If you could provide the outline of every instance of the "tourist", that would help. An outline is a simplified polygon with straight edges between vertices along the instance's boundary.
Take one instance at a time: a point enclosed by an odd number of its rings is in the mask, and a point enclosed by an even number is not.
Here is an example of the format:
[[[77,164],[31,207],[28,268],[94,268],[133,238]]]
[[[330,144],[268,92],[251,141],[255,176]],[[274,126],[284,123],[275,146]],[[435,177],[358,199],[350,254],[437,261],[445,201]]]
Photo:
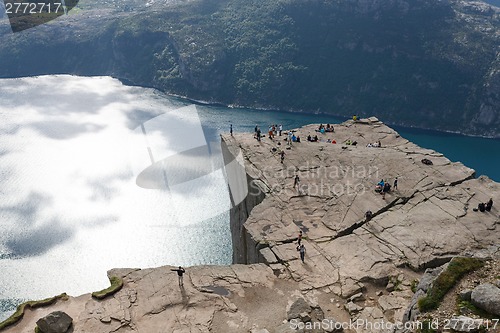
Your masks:
[[[387,182],[384,185],[384,186],[382,190],[382,197],[385,201],[385,196],[390,190],[391,185]]]
[[[382,191],[384,187],[385,184],[383,179],[376,185],[375,190],[378,193],[382,193]]]
[[[268,130],[268,134],[270,139],[273,139],[273,128],[271,125]]]
[[[292,138],[293,134],[292,131],[288,131],[288,145],[292,145]]]
[[[279,136],[283,135],[282,134],[283,127],[281,123],[279,126]]]
[[[282,150],[280,154],[281,163],[283,164],[284,159],[285,155],[285,152]]]
[[[260,143],[261,139],[261,132],[260,128],[257,127],[257,131],[256,133],[257,137],[257,141],[259,141]]]
[[[230,124],[230,135],[233,136],[233,126],[234,125]]]
[[[301,141],[300,136],[297,136],[296,141],[298,143],[302,142]]]
[[[310,134],[307,136],[307,141],[310,142],[312,141],[312,138]]]
[[[183,267],[179,266],[178,269],[171,269],[171,271],[176,271],[178,275],[179,286],[182,286],[183,284],[183,274],[185,273],[185,269]]]
[[[492,207],[493,203],[493,201],[491,197],[487,203],[486,202],[485,209],[486,211],[490,211]]]
[[[319,140],[317,135],[315,135],[313,139],[313,142],[318,142]]]
[[[300,230],[298,236],[297,241],[297,243],[300,247],[301,243],[303,234],[302,230]]]
[[[398,185],[398,177],[396,177],[394,181],[393,188],[395,191],[397,189]]]
[[[294,183],[293,187],[296,188],[296,186],[299,186],[300,179],[298,175],[296,175],[294,179]]]
[[[306,252],[304,245],[302,244],[299,246],[297,246],[297,252],[298,250],[300,254],[300,258],[304,264],[305,254],[305,250]]]

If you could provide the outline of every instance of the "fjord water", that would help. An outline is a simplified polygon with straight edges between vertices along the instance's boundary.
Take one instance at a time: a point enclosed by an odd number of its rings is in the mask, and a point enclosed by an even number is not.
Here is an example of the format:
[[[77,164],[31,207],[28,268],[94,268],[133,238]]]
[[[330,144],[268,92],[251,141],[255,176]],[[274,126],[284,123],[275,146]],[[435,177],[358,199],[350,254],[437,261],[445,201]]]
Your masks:
[[[231,260],[231,238],[229,230],[229,196],[222,171],[216,169],[193,187],[188,185],[176,192],[138,187],[135,181],[136,175],[131,166],[139,156],[132,151],[130,143],[142,125],[167,112],[172,112],[191,103],[145,88],[124,86],[117,80],[107,77],[42,76],[44,77],[0,80],[0,320],[4,319],[22,300],[43,298],[65,292],[74,296],[107,287],[106,270],[116,267],[151,267],[165,265],[229,264]],[[257,123],[264,131],[268,124],[283,124],[285,129],[312,123],[338,123],[345,120],[331,116],[196,105],[205,140],[213,150],[213,165],[221,165],[218,154],[219,134],[228,131],[231,123],[235,131],[252,132]],[[452,160],[460,161],[498,181],[500,177],[499,159],[500,141],[402,129],[398,129],[401,135],[422,146],[440,151]],[[181,140],[188,140],[193,130],[188,128],[177,137]]]

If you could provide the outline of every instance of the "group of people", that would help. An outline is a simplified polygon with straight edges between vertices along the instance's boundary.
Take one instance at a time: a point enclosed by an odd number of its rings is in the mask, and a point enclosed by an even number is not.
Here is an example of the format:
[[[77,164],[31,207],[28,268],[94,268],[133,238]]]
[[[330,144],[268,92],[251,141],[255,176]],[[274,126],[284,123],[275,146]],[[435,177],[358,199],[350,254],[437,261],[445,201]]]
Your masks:
[[[382,142],[378,141],[374,143],[369,143],[368,142],[367,147],[374,147],[378,148],[382,147],[381,144],[381,143]]]
[[[479,210],[481,212],[491,211],[492,205],[493,207],[493,201],[491,197],[487,203],[479,203],[477,209],[473,209],[474,211],[478,211]]]
[[[319,128],[315,131],[322,133],[323,134],[327,132],[334,132],[334,127],[329,124],[328,123],[325,127],[323,124],[320,124]]]
[[[313,137],[309,134],[307,138],[307,141],[310,142],[318,142],[319,140],[317,135],[316,135]]]
[[[301,141],[300,135],[299,137],[297,134],[297,137],[293,131],[288,131],[288,136],[287,140],[290,145],[293,141],[294,142],[300,143]]]
[[[385,197],[386,193],[390,192],[391,188],[391,186],[389,182],[384,181],[384,179],[382,179],[375,187],[375,192],[379,193],[381,194],[383,199],[385,199]],[[398,187],[398,177],[396,177],[392,186],[395,191]]]

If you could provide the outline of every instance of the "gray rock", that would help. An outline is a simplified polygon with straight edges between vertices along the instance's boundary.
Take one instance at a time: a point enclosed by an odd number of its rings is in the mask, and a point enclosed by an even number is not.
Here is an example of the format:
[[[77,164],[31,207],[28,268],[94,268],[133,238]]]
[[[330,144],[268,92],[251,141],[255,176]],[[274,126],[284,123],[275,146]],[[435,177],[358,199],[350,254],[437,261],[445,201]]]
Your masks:
[[[390,292],[394,291],[395,287],[393,283],[391,282],[389,282],[386,287],[386,290]]]
[[[44,333],[66,333],[69,329],[72,324],[73,319],[68,315],[64,312],[60,311],[55,311],[44,317],[38,320],[36,323],[39,329]]]
[[[353,302],[359,300],[364,300],[365,298],[363,294],[363,293],[359,292],[361,293],[357,293],[353,295],[348,299]]]
[[[500,288],[500,279],[499,279],[495,281],[495,285],[499,288]]]
[[[441,266],[436,268],[430,269],[426,269],[425,273],[424,274],[420,280],[418,286],[417,284],[416,290],[422,290],[425,292],[427,292],[433,282],[442,271],[444,267],[445,266]]]
[[[464,316],[459,316],[457,317],[452,317],[450,320],[450,328],[457,332],[474,332],[478,331],[481,325],[482,321],[473,319],[473,318],[468,317]]]
[[[364,307],[359,306],[352,302],[348,302],[348,303],[344,305],[344,307],[350,314],[358,312],[364,309],[362,308]]]
[[[276,257],[275,255],[269,247],[267,247],[260,250],[260,254],[261,254],[263,258],[265,263],[270,264],[274,264],[278,262]]]
[[[471,302],[476,306],[492,314],[496,315],[500,315],[500,289],[494,285],[489,283],[485,283],[478,286],[472,291],[471,298]]]
[[[462,290],[459,294],[460,299],[464,301],[470,301],[471,299],[472,290],[468,289]]]
[[[299,298],[294,302],[293,302],[287,312],[287,320],[295,319],[296,318],[300,318],[302,313],[306,313],[310,314],[312,310],[311,306],[306,302],[304,298]]]

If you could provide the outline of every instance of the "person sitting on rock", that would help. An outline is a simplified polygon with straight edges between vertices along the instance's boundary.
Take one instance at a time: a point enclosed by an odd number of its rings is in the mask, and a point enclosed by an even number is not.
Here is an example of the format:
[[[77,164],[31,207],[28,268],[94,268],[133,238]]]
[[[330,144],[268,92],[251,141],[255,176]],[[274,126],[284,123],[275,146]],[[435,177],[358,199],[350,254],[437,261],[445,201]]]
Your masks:
[[[315,135],[313,139],[313,142],[318,142],[319,140],[317,135]]]
[[[297,136],[296,138],[296,142],[299,143],[301,142],[300,136]]]
[[[376,185],[375,191],[377,192],[381,192],[384,187],[385,183],[383,179]]]
[[[478,210],[481,212],[485,212],[486,210],[486,205],[483,203],[479,203],[478,206]]]
[[[485,209],[487,211],[491,211],[492,205],[493,205],[493,201],[491,197],[487,203],[486,202]]]
[[[307,136],[307,141],[310,142],[312,141],[312,138],[310,134]]]

